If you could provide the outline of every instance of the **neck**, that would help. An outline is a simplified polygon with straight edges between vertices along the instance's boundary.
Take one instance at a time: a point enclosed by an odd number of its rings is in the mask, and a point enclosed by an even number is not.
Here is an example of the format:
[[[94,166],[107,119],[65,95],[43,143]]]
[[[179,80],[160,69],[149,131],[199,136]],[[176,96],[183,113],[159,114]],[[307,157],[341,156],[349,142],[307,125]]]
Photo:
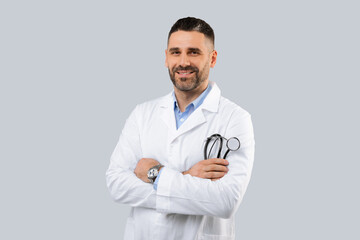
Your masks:
[[[175,86],[174,89],[175,95],[177,100],[178,106],[179,107],[181,112],[184,112],[187,106],[193,101],[201,95],[201,93],[205,91],[208,85],[208,81],[206,84],[203,84],[198,87],[197,88],[190,91],[184,91],[178,90]]]

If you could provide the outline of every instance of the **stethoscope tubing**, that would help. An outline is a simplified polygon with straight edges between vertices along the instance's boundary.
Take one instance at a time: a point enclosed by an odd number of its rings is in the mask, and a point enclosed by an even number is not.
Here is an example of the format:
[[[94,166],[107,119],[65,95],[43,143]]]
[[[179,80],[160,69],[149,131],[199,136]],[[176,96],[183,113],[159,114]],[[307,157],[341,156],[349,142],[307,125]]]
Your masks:
[[[220,144],[217,156],[217,158],[220,158],[221,156],[222,149],[223,143],[223,139],[227,140],[226,141],[226,144],[227,150],[224,155],[223,158],[225,160],[230,151],[235,151],[239,149],[241,145],[241,144],[238,138],[234,137],[227,139],[223,137],[219,134],[214,134],[212,135],[206,139],[206,142],[204,148],[204,159],[208,159],[210,154],[211,153],[213,148],[217,141],[220,141]],[[238,143],[238,147],[234,149],[231,149],[228,145],[230,139],[235,139]],[[216,138],[214,142],[213,142],[208,155],[207,149],[209,144],[213,138]]]

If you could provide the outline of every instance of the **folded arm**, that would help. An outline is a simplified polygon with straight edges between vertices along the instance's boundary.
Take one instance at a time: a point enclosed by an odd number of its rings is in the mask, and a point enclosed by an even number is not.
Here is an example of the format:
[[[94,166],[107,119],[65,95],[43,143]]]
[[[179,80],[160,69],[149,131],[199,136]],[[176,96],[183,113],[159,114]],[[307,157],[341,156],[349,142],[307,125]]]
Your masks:
[[[228,156],[228,161],[223,159],[212,159],[200,161],[187,171],[182,173],[175,169],[165,166],[159,178],[157,187],[156,206],[157,211],[165,213],[173,213],[195,215],[207,215],[225,218],[230,218],[236,211],[245,193],[251,174],[254,156],[254,140],[251,120],[250,115],[229,126],[227,135],[240,137],[241,147],[238,151],[231,152]],[[142,166],[148,164],[152,161],[154,166],[158,163],[153,159],[143,159],[137,163],[136,172],[150,167],[143,168]],[[145,170],[143,174],[138,173],[138,177],[143,176],[142,180],[147,182]]]
[[[213,181],[188,175],[184,175],[173,169],[164,167],[158,183],[157,194],[156,207],[158,211],[166,213],[174,213],[196,215],[207,215],[225,218],[230,218],[236,211],[245,193],[250,178],[252,165],[251,158],[253,157],[249,146],[247,152],[240,152],[235,156],[229,157],[229,172],[218,181]]]
[[[137,118],[135,109],[130,115],[126,122],[116,147],[111,157],[110,165],[106,173],[106,182],[111,195],[114,200],[119,203],[127,204],[133,207],[137,206],[156,209],[156,192],[153,188],[152,185],[144,182],[137,177],[134,172],[135,167],[142,154],[140,144],[138,125],[136,123]]]
[[[157,192],[154,190],[152,184],[147,183],[146,174],[140,176],[136,170],[142,155],[140,147],[134,148],[134,146],[140,146],[139,132],[136,126],[136,119],[134,111],[127,121],[116,148],[111,158],[111,163],[107,173],[107,184],[111,194],[115,201],[135,207],[137,206],[151,208],[164,213],[173,213],[195,215],[207,215],[228,218],[234,214],[238,207],[245,193],[251,174],[254,156],[254,141],[253,130],[250,115],[237,118],[235,115],[233,123],[230,123],[225,135],[236,136],[241,140],[241,148],[235,152],[231,152],[228,157],[227,174],[223,169],[218,171],[223,175],[201,175],[201,166],[204,167],[200,162],[187,171],[182,173],[175,169],[165,166],[162,171],[158,184]],[[218,165],[226,166],[227,163]]]

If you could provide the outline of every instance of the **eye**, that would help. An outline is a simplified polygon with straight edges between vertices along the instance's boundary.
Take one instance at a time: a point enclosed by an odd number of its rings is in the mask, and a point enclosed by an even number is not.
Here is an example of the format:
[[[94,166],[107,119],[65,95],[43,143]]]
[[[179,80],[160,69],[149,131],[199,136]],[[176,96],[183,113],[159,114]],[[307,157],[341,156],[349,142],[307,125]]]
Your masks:
[[[181,53],[178,51],[175,51],[171,52],[171,55],[179,55]]]
[[[190,55],[199,55],[199,52],[197,51],[192,51],[191,50]]]

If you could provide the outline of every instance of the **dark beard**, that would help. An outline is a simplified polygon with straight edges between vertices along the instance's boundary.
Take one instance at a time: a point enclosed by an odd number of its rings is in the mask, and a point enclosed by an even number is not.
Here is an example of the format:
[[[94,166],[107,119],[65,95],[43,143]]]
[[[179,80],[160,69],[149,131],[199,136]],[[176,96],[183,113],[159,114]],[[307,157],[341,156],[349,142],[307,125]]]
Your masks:
[[[206,73],[204,77],[205,70],[205,66],[202,72],[201,71],[200,73],[198,68],[192,66],[182,67],[178,66],[180,67],[174,67],[171,73],[170,69],[168,69],[170,78],[174,86],[181,91],[191,91],[195,89],[203,82],[207,79],[208,75]],[[191,78],[179,78],[179,84],[176,80],[175,76],[177,71],[182,71],[180,70],[187,71],[191,71],[195,73],[195,76]],[[187,82],[185,81],[190,81],[190,85],[186,86],[182,85],[181,82]]]

